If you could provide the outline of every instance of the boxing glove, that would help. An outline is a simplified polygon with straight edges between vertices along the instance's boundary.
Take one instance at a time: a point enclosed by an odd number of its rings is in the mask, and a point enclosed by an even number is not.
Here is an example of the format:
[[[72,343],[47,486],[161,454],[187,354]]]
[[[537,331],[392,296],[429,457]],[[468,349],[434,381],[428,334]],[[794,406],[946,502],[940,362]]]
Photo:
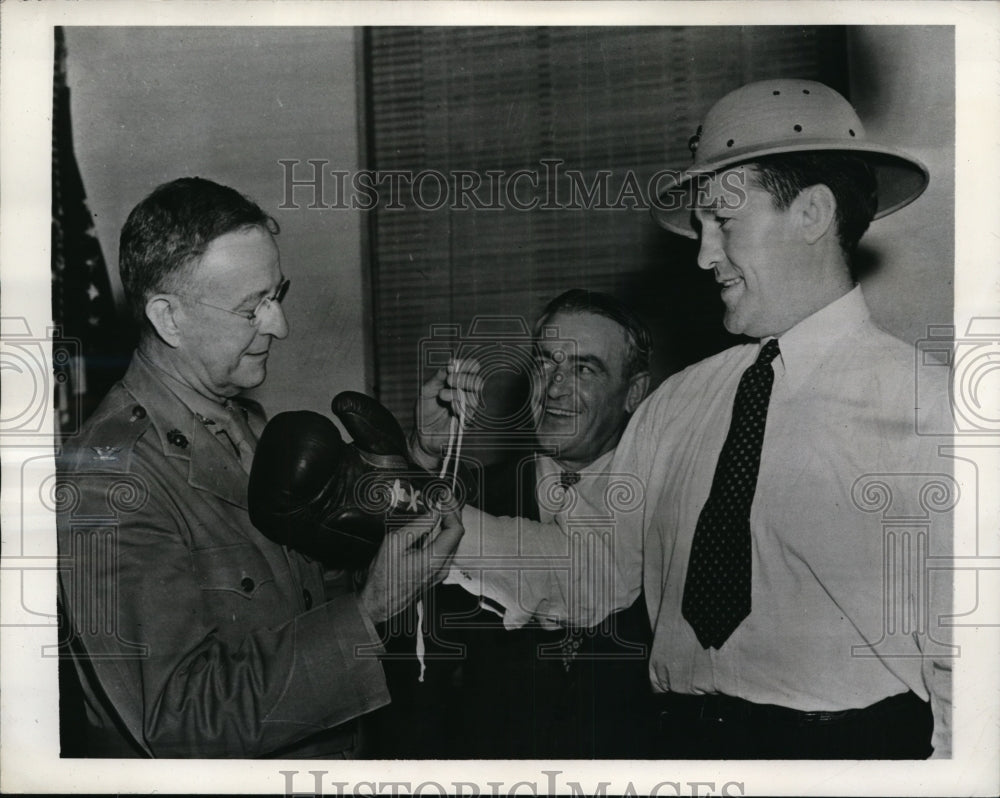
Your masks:
[[[336,395],[331,407],[354,441],[347,445],[332,420],[307,410],[279,413],[265,427],[255,453],[248,488],[248,509],[252,523],[271,540],[298,550],[332,568],[360,569],[366,567],[378,550],[388,524],[400,524],[425,511],[442,491],[443,484],[409,461],[405,436],[394,416],[376,400],[350,390]]]

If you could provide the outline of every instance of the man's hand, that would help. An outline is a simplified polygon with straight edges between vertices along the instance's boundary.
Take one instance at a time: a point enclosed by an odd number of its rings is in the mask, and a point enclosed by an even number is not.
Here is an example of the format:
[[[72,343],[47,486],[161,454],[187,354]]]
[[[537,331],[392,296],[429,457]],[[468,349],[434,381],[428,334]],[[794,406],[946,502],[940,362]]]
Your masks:
[[[446,369],[439,369],[421,388],[416,409],[416,421],[410,443],[410,455],[417,463],[428,470],[435,470],[440,464],[449,441],[452,419],[464,415],[466,423],[470,422],[481,402],[482,379],[479,375],[480,366],[474,359],[451,360]]]
[[[428,587],[444,578],[464,531],[458,510],[454,510],[444,514],[435,512],[411,522],[399,529],[387,533],[369,571],[367,581],[360,595],[361,604],[374,623],[381,623],[399,613],[414,601]]]

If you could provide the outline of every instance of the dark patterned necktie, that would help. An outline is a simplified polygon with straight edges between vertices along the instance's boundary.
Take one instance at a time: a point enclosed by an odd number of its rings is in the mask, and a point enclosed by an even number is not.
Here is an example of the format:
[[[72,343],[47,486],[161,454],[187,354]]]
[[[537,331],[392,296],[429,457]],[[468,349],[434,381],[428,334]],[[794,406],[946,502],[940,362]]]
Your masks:
[[[709,496],[700,514],[692,544],[682,602],[682,615],[694,629],[701,646],[720,648],[751,611],[751,548],[750,513],[757,482],[768,406],[774,377],[771,361],[779,354],[777,339],[771,339],[762,348],[756,361],[742,375],[735,397],[731,424],[717,464]]]

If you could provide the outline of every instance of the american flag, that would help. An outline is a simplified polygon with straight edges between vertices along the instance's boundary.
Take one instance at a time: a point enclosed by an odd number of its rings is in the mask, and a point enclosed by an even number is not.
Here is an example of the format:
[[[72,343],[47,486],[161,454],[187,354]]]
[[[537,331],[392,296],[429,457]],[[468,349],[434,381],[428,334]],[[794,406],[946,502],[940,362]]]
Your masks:
[[[124,373],[131,347],[129,336],[117,315],[105,261],[94,229],[74,151],[70,113],[70,91],[67,85],[65,36],[62,27],[56,27],[53,111],[52,166],[52,289],[53,317],[57,331],[53,341],[53,361],[57,423],[62,436],[71,435],[96,406],[113,383]]]

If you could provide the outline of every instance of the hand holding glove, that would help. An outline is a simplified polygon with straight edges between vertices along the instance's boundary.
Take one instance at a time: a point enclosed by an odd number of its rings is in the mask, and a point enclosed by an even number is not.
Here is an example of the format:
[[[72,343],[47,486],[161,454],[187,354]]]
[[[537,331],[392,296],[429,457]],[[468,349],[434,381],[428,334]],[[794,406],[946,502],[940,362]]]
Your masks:
[[[401,526],[439,508],[437,499],[452,501],[444,483],[411,464],[408,458],[405,434],[392,414],[377,401],[361,393],[346,391],[335,396],[331,407],[353,439],[352,444],[345,443],[333,421],[309,410],[280,413],[267,424],[256,449],[248,487],[248,507],[251,520],[260,531],[279,544],[290,546],[335,568],[360,569],[368,565],[379,550],[388,526]]]

